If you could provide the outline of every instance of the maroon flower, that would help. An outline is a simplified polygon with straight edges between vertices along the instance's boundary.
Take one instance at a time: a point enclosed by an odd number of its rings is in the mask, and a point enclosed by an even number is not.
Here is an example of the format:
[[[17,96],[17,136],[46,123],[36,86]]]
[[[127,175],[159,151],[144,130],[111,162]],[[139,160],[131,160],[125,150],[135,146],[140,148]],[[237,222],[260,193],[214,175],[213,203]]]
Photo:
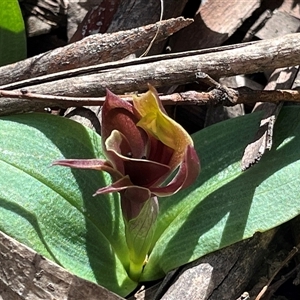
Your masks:
[[[149,86],[150,90],[140,97],[134,96],[133,105],[108,91],[102,111],[102,129],[101,133],[104,153],[107,159],[75,159],[57,160],[53,164],[79,168],[101,170],[109,173],[112,177],[113,183],[96,191],[95,195],[114,192],[119,192],[121,196],[121,205],[125,223],[127,244],[130,249],[135,247],[133,261],[137,257],[135,264],[139,265],[138,269],[140,270],[141,258],[144,260],[150,245],[155,221],[158,211],[158,205],[157,196],[161,197],[171,195],[193,183],[200,171],[200,163],[191,138],[187,132],[177,123],[167,115],[154,88]],[[172,180],[166,180],[175,170],[176,172]],[[146,238],[148,242],[144,243]]]

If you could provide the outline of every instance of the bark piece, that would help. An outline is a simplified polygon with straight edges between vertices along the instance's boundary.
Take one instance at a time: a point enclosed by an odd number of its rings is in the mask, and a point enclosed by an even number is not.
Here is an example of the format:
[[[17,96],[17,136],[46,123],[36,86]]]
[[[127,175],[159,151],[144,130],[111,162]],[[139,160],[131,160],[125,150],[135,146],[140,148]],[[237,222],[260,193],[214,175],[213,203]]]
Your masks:
[[[160,300],[175,300],[179,299],[200,300],[225,300],[238,298],[244,291],[249,281],[262,262],[268,250],[268,246],[274,236],[276,229],[260,234],[256,234],[253,238],[238,243],[213,253],[209,254],[182,268],[179,273],[174,273],[173,277],[163,281],[159,291],[154,299],[159,299],[160,292],[164,292]],[[166,292],[162,291],[167,288]]]
[[[45,34],[50,33],[53,28],[53,26],[52,25],[45,22],[44,22],[37,17],[35,16],[29,16],[25,18],[24,17],[24,22],[26,25],[27,30],[26,30],[28,37],[32,37],[41,35]]]
[[[300,20],[297,19],[284,12],[282,12],[278,10],[275,10],[271,18],[269,18],[264,27],[255,34],[258,38],[263,39],[274,38],[279,36],[280,35],[282,36],[291,33],[297,32],[300,26]]]
[[[268,20],[269,19],[271,18],[273,13],[272,12],[271,10],[267,9],[261,14],[255,22],[250,28],[247,32],[245,36],[242,41],[243,42],[247,42],[252,40],[252,39],[259,30],[264,27],[264,26]]]
[[[140,26],[157,22],[159,18],[161,10],[161,1],[128,0],[123,0],[120,4],[114,17],[109,27],[107,32],[115,32],[121,30],[126,30]],[[187,1],[188,0],[163,0],[164,12],[163,19],[167,19],[176,17],[180,16]]]
[[[241,0],[223,1],[206,0],[201,6],[198,13],[195,17],[195,22],[190,27],[175,35],[170,40],[169,44],[172,51],[176,52],[194,49],[200,49],[217,46],[221,45],[224,42],[242,25],[243,21],[251,15],[260,5],[261,0],[239,1]],[[188,41],[186,41],[186,36],[190,37]]]
[[[273,103],[257,103],[253,111],[264,111],[264,114],[260,124],[260,127],[255,136],[253,141],[246,148],[242,160],[242,170],[246,170],[261,159],[266,150],[271,150],[272,145],[273,131],[274,125],[280,110],[282,106],[283,102],[279,104]],[[298,71],[298,67],[291,67],[289,68],[279,69],[273,72],[271,79],[273,76],[273,80],[269,82],[265,89],[266,90],[273,90],[283,88],[290,88],[292,85],[296,75]]]
[[[29,37],[36,36],[42,34],[49,33],[53,29],[65,24],[66,22],[67,4],[67,0],[23,0],[20,4],[24,17],[24,21],[26,25],[26,30]]]
[[[121,300],[122,298],[102,287],[73,275],[59,266],[38,254],[32,250],[11,238],[0,231],[0,298],[4,300],[36,300],[43,299],[56,300],[60,299],[73,300],[83,300],[81,299],[96,300],[102,299],[111,300]]]
[[[69,118],[95,131],[100,135],[101,133],[101,127],[100,122],[98,118],[94,112],[90,109],[84,107],[81,107],[73,109],[65,114],[65,117]]]
[[[1,72],[0,84],[6,84],[14,81],[23,80],[27,78],[36,77],[46,74],[54,73],[81,67],[88,66],[111,61],[119,60],[144,47],[146,48],[158,30],[156,41],[163,40],[178,30],[192,23],[193,19],[185,19],[180,17],[176,19],[166,20],[143,27],[137,28],[127,31],[122,31],[111,34],[98,34],[87,37],[77,42],[27,59],[19,62],[2,67]]]
[[[98,33],[104,33],[106,32],[118,6],[119,6],[120,0],[113,0],[115,1],[107,0],[102,0],[97,6],[93,6],[88,12],[78,26],[76,31],[70,40],[70,43],[78,41],[87,36]]]
[[[284,12],[285,12],[294,17],[300,19],[300,5],[299,1],[295,0],[284,0],[280,8],[279,9]]]
[[[72,36],[73,36],[77,29],[79,24],[80,24],[90,9],[94,8],[93,7],[102,3],[102,0],[73,0],[71,1],[69,0],[68,6],[67,17],[67,34],[68,40],[70,40]]]
[[[161,5],[163,5],[163,19],[175,18],[182,15],[182,12],[188,0],[157,0],[153,1],[137,0],[122,0],[117,10],[109,27],[107,32],[115,32],[121,30],[126,30],[140,26],[157,22],[160,18],[161,9]],[[148,55],[161,54],[166,44],[166,40],[162,41],[163,42],[153,44]],[[139,55],[143,54],[146,49],[146,47],[137,53],[139,57]]]
[[[89,10],[94,6],[98,4],[99,4],[99,0],[72,0],[74,1],[69,1],[68,7],[67,18],[67,33],[68,41],[69,41],[76,31],[78,27],[78,26],[82,21]]]
[[[244,153],[241,166],[244,171],[261,159],[266,150],[271,150],[272,145],[273,133],[275,122],[283,104],[282,102],[278,104],[272,103],[257,103],[254,108],[254,111],[264,111],[263,119],[261,120],[260,127],[252,143],[247,146]],[[278,10],[267,22],[265,26],[256,35],[262,38],[267,38],[277,36],[283,36],[288,32],[297,32],[300,27],[300,21]],[[265,89],[265,90],[288,89],[292,87],[296,75],[299,69],[298,67],[289,67],[291,68],[279,69],[274,71],[271,76],[271,79]]]
[[[292,89],[300,90],[300,73],[299,70],[296,76],[293,84]]]

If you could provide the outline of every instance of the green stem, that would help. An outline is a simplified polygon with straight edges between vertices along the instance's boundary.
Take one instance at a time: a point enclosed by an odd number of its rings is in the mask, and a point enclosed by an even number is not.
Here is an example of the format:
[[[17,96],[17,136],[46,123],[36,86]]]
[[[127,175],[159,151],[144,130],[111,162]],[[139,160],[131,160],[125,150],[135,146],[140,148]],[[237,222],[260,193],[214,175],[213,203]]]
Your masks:
[[[137,282],[138,282],[142,272],[144,265],[144,261],[141,263],[136,263],[132,261],[130,261],[129,269],[128,274],[129,272],[129,277],[133,280]]]
[[[158,215],[158,205],[157,198],[153,197],[146,201],[141,211],[137,217],[128,221],[124,217],[125,227],[125,232],[126,240],[129,252],[130,265],[129,266],[128,273],[129,277],[135,281],[138,281],[140,277],[144,267],[151,246],[155,228],[157,213]]]

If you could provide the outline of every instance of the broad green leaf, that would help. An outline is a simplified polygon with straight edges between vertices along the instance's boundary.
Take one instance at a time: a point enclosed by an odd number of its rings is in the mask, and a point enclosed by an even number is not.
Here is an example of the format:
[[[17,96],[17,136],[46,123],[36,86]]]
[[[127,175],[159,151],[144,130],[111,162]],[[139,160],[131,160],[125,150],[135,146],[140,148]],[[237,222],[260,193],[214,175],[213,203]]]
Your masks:
[[[226,246],[250,237],[256,232],[262,232],[286,222],[299,214],[300,210],[300,121],[300,107],[287,107],[281,113],[275,127],[274,143],[271,151],[265,154],[259,163],[245,172],[240,172],[241,160],[245,147],[252,139],[257,129],[260,114],[250,115],[223,122],[200,131],[194,135],[195,144],[201,159],[202,171],[197,181],[192,187],[166,199],[160,199],[161,208],[156,235],[157,242],[154,246],[143,274],[142,280],[151,280],[161,277],[170,270]]]
[[[0,3],[0,66],[15,62],[26,58],[26,40],[25,29],[22,14],[20,9],[18,0],[1,0]]]
[[[0,125],[0,230],[4,232],[49,258],[55,261],[76,275],[91,281],[96,282],[121,295],[126,295],[136,287],[136,283],[130,280],[124,267],[128,262],[128,254],[125,239],[123,234],[124,230],[117,194],[93,197],[92,195],[97,189],[110,183],[110,177],[101,172],[65,168],[51,165],[54,160],[64,158],[102,158],[100,137],[96,134],[77,123],[70,120],[45,114],[24,114],[15,116],[1,117]]]
[[[128,253],[124,236],[124,228],[117,195],[91,197],[97,189],[110,183],[110,178],[102,172],[55,167],[50,167],[52,161],[62,158],[102,158],[100,139],[98,135],[70,120],[43,114],[27,114],[0,118],[0,229],[20,241],[46,256],[56,261],[72,272],[79,276],[98,283],[121,295],[125,295],[132,291],[137,285],[127,277]],[[254,114],[223,122],[200,131],[193,136],[196,148],[201,160],[202,171],[196,183],[189,188],[171,197],[160,199],[160,211],[151,254],[141,279],[147,281],[162,277],[170,270],[206,254],[251,236],[256,232],[267,230],[289,220],[300,212],[300,180],[298,174],[300,170],[300,123],[300,107],[288,107],[283,110],[276,124],[273,149],[263,157],[259,163],[246,172],[240,172],[240,161],[245,147],[252,139],[258,127],[260,114]]]

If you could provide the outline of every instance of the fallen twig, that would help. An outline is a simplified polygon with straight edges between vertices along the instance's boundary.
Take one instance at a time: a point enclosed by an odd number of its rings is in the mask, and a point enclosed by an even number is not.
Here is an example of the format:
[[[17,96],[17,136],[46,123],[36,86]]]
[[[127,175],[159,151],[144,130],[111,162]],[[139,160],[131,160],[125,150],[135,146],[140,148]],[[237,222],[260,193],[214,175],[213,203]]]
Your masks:
[[[264,90],[262,91],[252,90],[248,88],[240,88],[236,90],[219,85],[210,91],[206,92],[189,91],[180,93],[175,93],[168,95],[159,95],[164,105],[205,105],[209,102],[215,105],[220,104],[226,106],[231,106],[242,103],[247,104],[253,104],[257,102],[267,102],[276,103],[280,101],[300,102],[300,91],[296,90]],[[67,108],[73,106],[77,107],[88,106],[102,106],[105,100],[105,97],[72,97],[40,94],[28,92],[25,88],[18,91],[14,91],[0,90],[0,115],[19,112],[20,106],[24,112],[29,101],[34,105],[27,106],[32,110],[37,110],[46,107],[54,107]],[[20,105],[23,101],[26,105],[13,106],[8,109],[9,103],[17,98]],[[132,101],[132,97],[129,95],[120,95],[121,98],[127,101]]]
[[[290,252],[286,258],[284,260],[273,274],[266,285],[265,285],[255,299],[255,300],[259,300],[262,299],[265,294],[270,286],[272,282],[281,269],[286,266],[289,261],[293,258],[296,253],[298,253],[299,249],[299,245],[296,246],[298,247],[294,247]],[[286,278],[283,278],[276,283],[274,284],[273,288],[274,289],[273,292],[277,290],[275,289],[274,288],[276,285],[276,289],[277,288],[293,274],[298,270],[299,270],[299,265],[295,268],[284,277]],[[270,298],[268,296],[268,298],[266,300]]]

